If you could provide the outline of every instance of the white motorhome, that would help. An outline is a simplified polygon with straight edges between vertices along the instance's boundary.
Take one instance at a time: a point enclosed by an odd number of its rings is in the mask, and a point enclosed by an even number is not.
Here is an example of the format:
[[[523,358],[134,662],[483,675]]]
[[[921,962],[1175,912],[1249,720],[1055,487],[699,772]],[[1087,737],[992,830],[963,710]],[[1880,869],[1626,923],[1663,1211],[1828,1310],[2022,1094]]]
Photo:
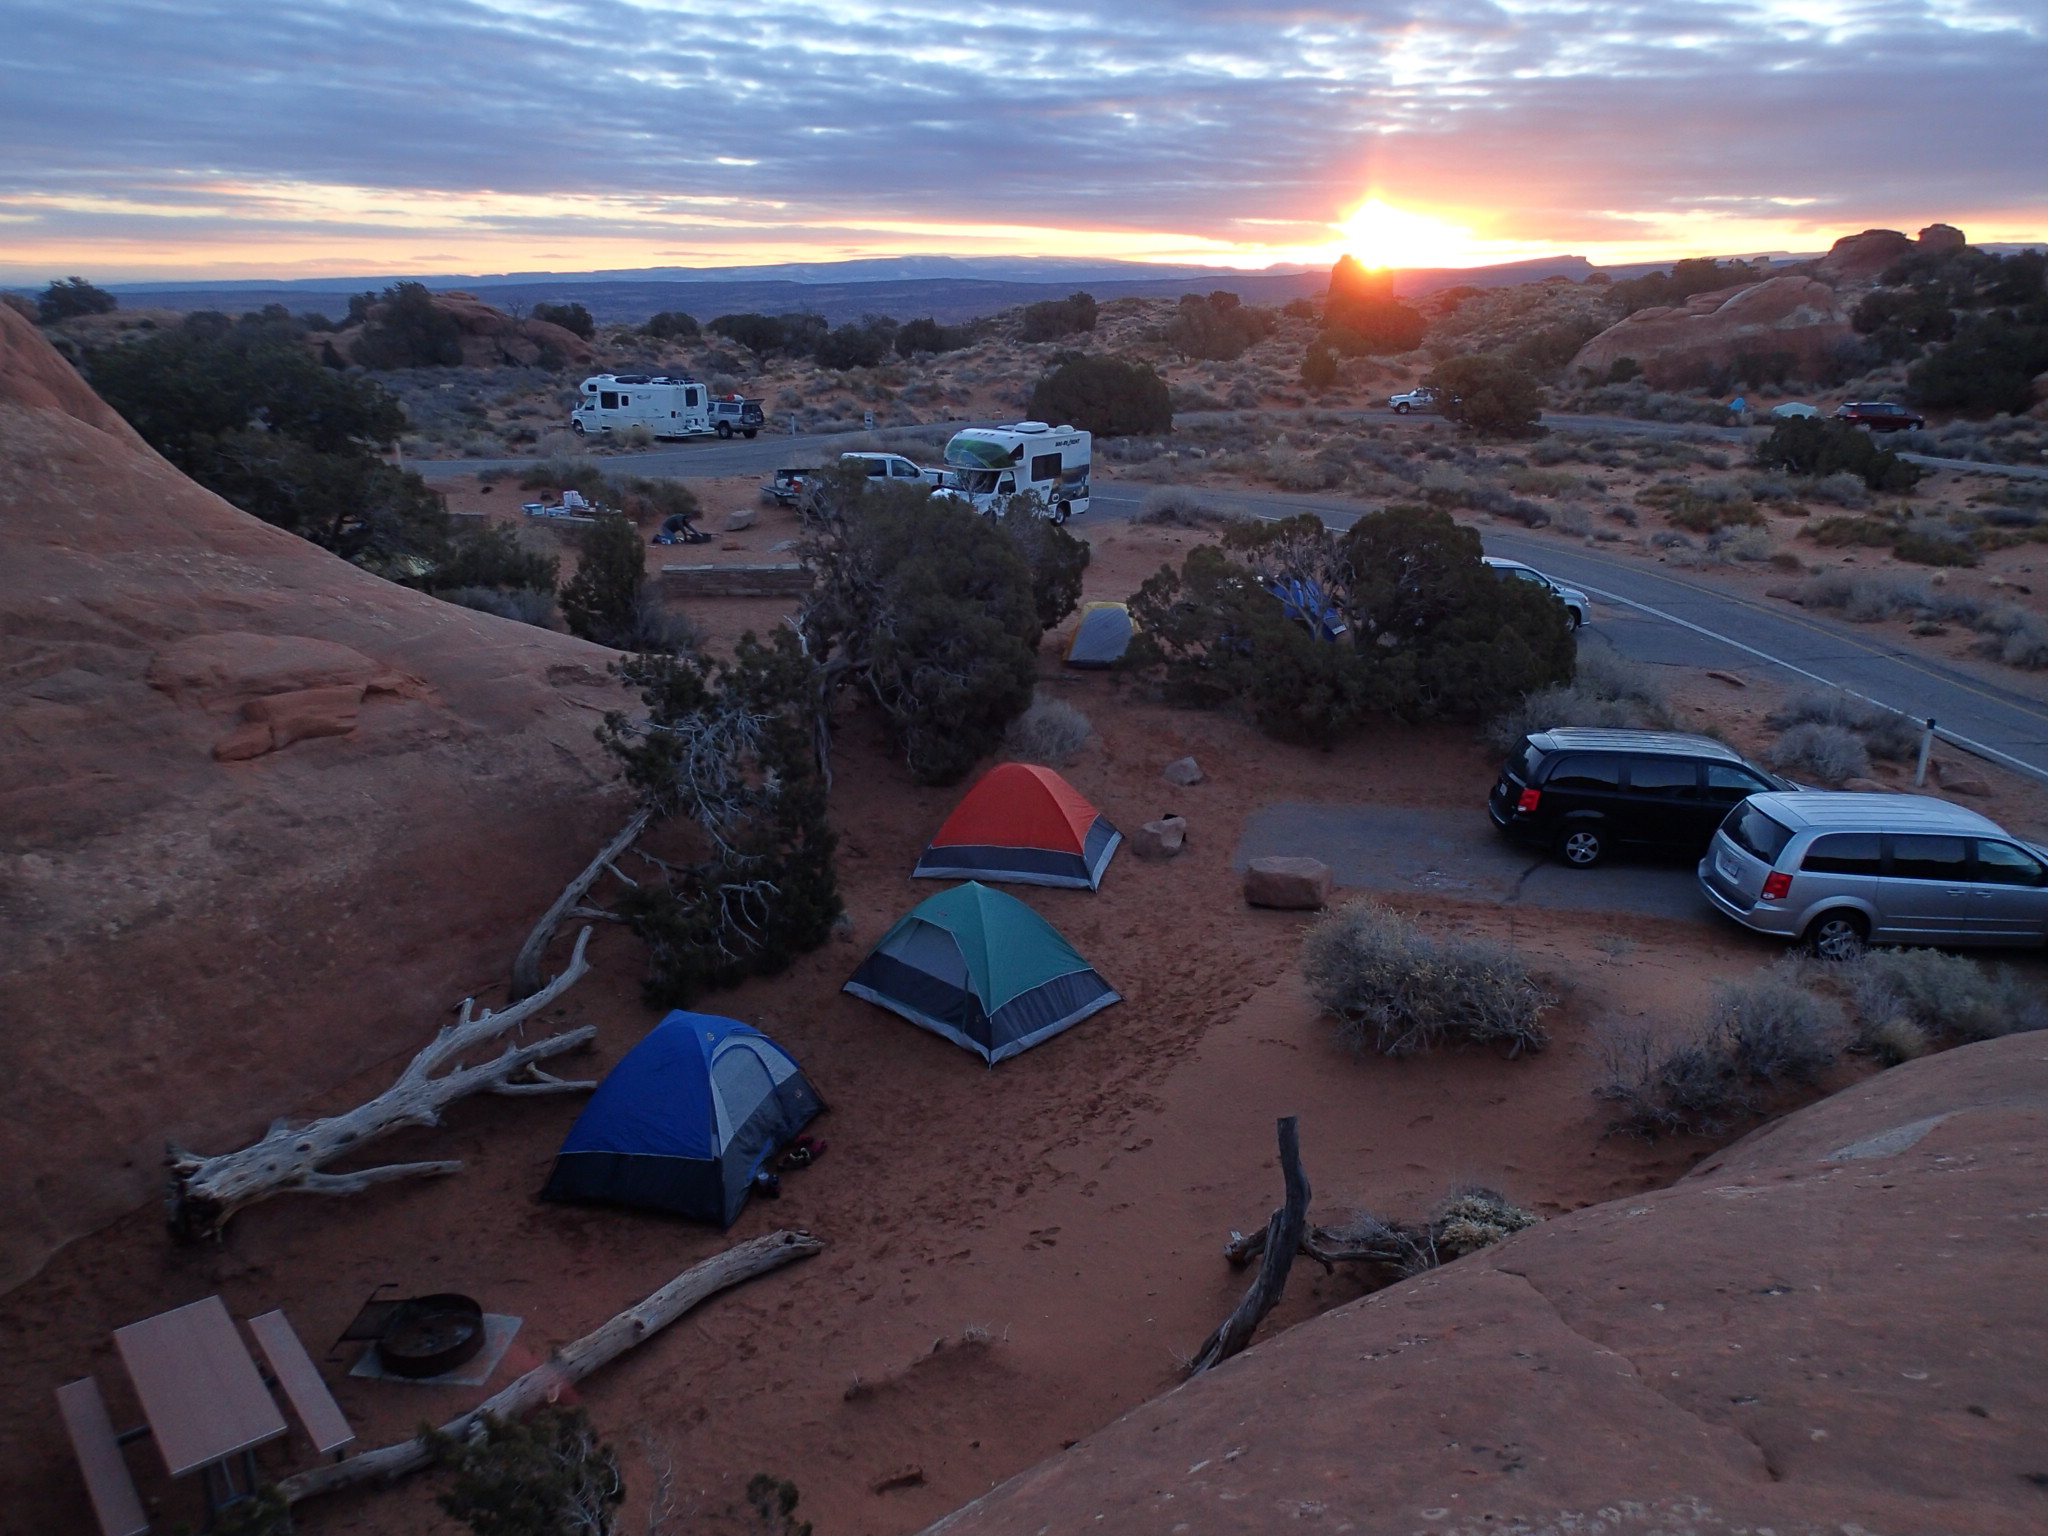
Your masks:
[[[713,433],[708,387],[693,379],[628,374],[595,376],[582,382],[581,399],[571,414],[570,427],[578,435],[605,435],[642,425],[658,438],[679,438]]]
[[[1007,426],[969,428],[956,433],[945,450],[946,484],[964,494],[977,511],[993,511],[1014,495],[1034,499],[1040,514],[1060,522],[1089,510],[1092,434],[1064,425],[1054,427],[1042,422],[1026,421]]]

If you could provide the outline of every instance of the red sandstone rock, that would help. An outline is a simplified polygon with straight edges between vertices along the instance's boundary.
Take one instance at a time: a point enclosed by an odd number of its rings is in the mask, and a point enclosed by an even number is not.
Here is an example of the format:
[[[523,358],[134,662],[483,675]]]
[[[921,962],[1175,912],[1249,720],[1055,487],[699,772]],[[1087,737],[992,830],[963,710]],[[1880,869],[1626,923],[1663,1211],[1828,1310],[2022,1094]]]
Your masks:
[[[1249,905],[1287,910],[1318,910],[1327,904],[1333,883],[1333,871],[1325,862],[1305,857],[1268,856],[1250,860],[1244,879],[1244,897]]]
[[[1496,1246],[1295,1327],[1143,1407],[932,1527],[930,1536],[1267,1532],[1296,1525],[1369,1536],[1526,1530],[1729,1536],[1736,1532],[1953,1531],[2019,1536],[2042,1528],[2040,1424],[2048,1414],[2048,1303],[2041,1286],[2040,1192],[2048,1175],[2048,1047],[2025,1033],[1893,1068],[1747,1137],[1670,1188],[1557,1217]]]
[[[1871,228],[1859,234],[1840,237],[1818,264],[1821,276],[1833,282],[1867,282],[1876,278],[1886,267],[1914,250],[1914,242],[1900,231]]]
[[[518,934],[624,815],[590,722],[619,695],[602,671],[610,653],[571,638],[457,607],[384,581],[230,507],[153,454],[19,314],[0,306],[0,932],[0,1071],[14,1092],[0,1129],[0,1291],[32,1273],[54,1248],[157,1196],[165,1141],[226,1149],[370,1065],[418,1047],[444,1008],[505,975],[507,934]]]
[[[588,365],[596,355],[588,342],[564,327],[534,319],[515,319],[468,292],[451,290],[432,294],[433,307],[454,318],[463,331],[463,364],[474,367],[492,367],[507,364],[526,366],[533,364],[550,348],[571,365]],[[333,341],[345,356],[361,333],[360,326],[336,334]],[[373,303],[366,312],[372,321],[381,318],[385,306]]]
[[[1919,230],[1916,242],[1923,250],[1941,252],[1961,250],[1968,244],[1963,232],[1954,226],[1943,223],[1934,223]]]
[[[1815,376],[1852,332],[1848,318],[1838,305],[1833,288],[1807,277],[1785,276],[1691,297],[1684,309],[1661,307],[1640,310],[1591,339],[1574,358],[1570,367],[1603,378],[1616,361],[1629,357],[1638,363],[1652,387],[1681,388],[1699,383],[1710,371],[1736,368],[1740,356],[1789,357],[1794,375]]]

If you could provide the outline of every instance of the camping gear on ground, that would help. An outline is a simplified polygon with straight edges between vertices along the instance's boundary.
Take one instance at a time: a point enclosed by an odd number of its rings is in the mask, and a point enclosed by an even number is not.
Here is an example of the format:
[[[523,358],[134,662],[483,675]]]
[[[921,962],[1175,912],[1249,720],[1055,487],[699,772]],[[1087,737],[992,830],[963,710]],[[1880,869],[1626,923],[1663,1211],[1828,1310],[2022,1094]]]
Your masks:
[[[1091,602],[1084,605],[1080,619],[1064,657],[1065,665],[1076,668],[1101,669],[1113,667],[1123,660],[1134,633],[1134,625],[1127,604],[1112,602]]]
[[[991,1065],[1041,1042],[1122,999],[1043,917],[1015,898],[972,881],[929,898],[894,925],[862,963],[843,990],[889,1009],[981,1056]]]
[[[563,1144],[543,1197],[649,1207],[728,1227],[738,1215],[756,1178],[773,1156],[825,1106],[792,1057],[780,1046],[749,1026],[732,1019],[674,1010],[619,1062],[601,1083]]]
[[[993,768],[977,782],[944,823],[913,871],[913,878],[977,879],[1096,890],[1122,835],[1056,771],[1037,765],[1010,763]]]

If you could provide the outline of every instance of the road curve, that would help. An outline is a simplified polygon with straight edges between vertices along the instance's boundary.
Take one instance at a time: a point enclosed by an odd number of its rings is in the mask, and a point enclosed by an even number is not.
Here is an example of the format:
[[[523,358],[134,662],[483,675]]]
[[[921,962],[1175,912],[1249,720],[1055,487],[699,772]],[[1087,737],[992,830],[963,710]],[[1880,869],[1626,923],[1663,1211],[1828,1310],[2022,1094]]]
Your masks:
[[[2048,781],[2048,703],[2028,691],[2034,680],[2016,672],[2009,683],[1917,653],[1881,634],[1770,600],[1754,600],[1665,566],[1518,530],[1486,529],[1482,533],[1487,552],[1524,561],[1593,597],[1596,613],[1586,638],[1642,663],[1746,669],[1768,668],[1784,679],[1842,687],[1919,719],[1935,719],[1939,736],[1992,760]],[[1358,503],[1320,497],[1202,488],[1192,493],[1216,507],[1268,518],[1313,512],[1334,528],[1346,528],[1371,509]],[[1126,520],[1141,508],[1147,489],[1124,485],[1099,486],[1086,523]]]

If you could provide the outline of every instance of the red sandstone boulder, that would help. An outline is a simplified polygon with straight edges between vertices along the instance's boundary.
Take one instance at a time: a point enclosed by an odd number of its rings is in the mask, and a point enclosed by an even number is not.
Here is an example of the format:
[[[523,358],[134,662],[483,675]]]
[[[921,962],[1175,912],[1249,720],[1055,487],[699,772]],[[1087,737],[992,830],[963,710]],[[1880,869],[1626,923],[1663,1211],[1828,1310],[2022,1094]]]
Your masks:
[[[1161,1536],[1309,1529],[1371,1536],[1600,1531],[1616,1536],[1968,1531],[1977,1536],[2030,1536],[2042,1528],[2047,1466],[2037,1430],[2048,1418],[2048,1294],[2040,1284],[2048,1161],[2048,1044],[2024,1033],[1898,1066],[1745,1138],[1669,1189],[1580,1210],[1286,1331],[1148,1404],[933,1526],[927,1536]]]
[[[0,1131],[0,1291],[33,1273],[53,1249],[158,1196],[165,1142],[223,1151],[371,1065],[417,1048],[449,1005],[505,975],[518,936],[624,815],[589,722],[620,696],[603,672],[610,653],[572,638],[461,608],[384,581],[226,504],[157,457],[19,314],[0,306],[0,1021],[0,1072],[13,1091]]]
[[[1965,249],[1967,243],[1962,230],[1944,223],[1936,223],[1925,227],[1918,232],[1916,244],[1924,251],[1949,252]]]
[[[595,354],[590,344],[568,329],[543,320],[513,318],[466,291],[452,290],[431,294],[435,309],[452,317],[462,330],[463,364],[474,367],[532,366],[550,349],[566,364],[580,367],[591,363]],[[343,355],[348,355],[363,329],[355,326],[332,338]],[[382,318],[385,306],[373,303],[366,312],[372,322]]]
[[[1809,277],[1785,276],[1691,297],[1684,308],[1660,307],[1640,310],[1591,339],[1572,360],[1571,368],[1601,379],[1622,358],[1634,359],[1653,388],[1684,388],[1699,384],[1715,373],[1737,369],[1742,358],[1785,359],[1792,376],[1816,377],[1853,331],[1831,288]]]
[[[1245,899],[1249,905],[1286,910],[1319,910],[1327,904],[1333,885],[1333,871],[1325,862],[1305,857],[1268,856],[1251,860],[1246,871],[1243,888]]]
[[[1821,276],[1835,283],[1856,283],[1873,281],[1887,266],[1916,250],[1914,242],[1901,232],[1893,230],[1871,229],[1855,235],[1844,236],[1837,240],[1818,265]]]

